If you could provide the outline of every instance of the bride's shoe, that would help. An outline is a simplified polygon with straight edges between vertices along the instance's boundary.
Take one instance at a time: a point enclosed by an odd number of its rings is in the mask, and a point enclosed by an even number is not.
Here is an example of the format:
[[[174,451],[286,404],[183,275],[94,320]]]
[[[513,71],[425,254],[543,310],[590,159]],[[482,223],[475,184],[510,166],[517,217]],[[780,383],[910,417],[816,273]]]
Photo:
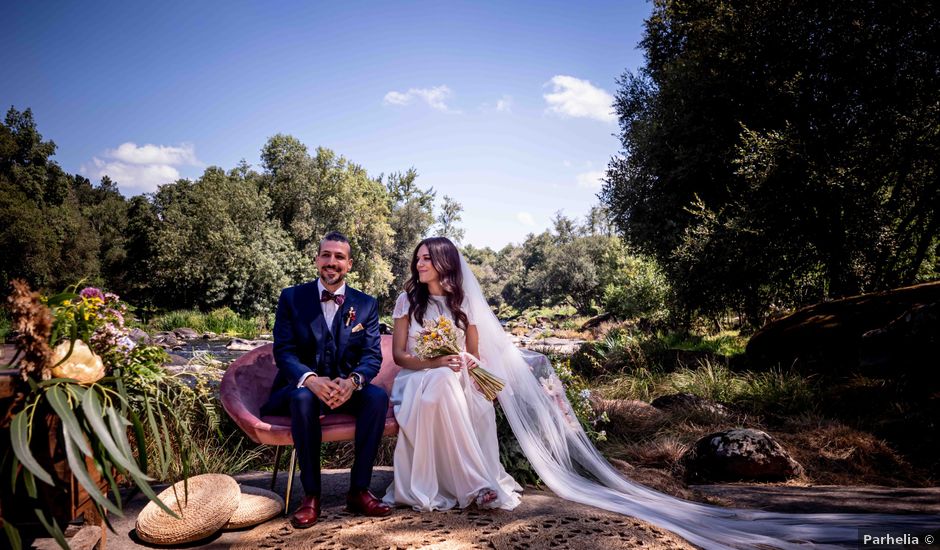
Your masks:
[[[488,488],[484,488],[479,491],[474,501],[475,504],[479,507],[485,507],[496,500],[498,496],[496,492],[492,489]]]

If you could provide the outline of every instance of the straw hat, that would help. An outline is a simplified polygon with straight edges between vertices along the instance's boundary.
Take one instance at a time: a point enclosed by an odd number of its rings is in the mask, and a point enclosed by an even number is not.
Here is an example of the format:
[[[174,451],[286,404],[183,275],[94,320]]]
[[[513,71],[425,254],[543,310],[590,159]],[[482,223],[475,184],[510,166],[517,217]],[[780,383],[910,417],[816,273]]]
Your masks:
[[[170,516],[154,502],[149,502],[137,517],[136,530],[138,537],[145,542],[158,545],[174,545],[203,539],[213,534],[225,525],[239,506],[240,492],[237,482],[231,476],[220,474],[204,474],[188,478],[188,498],[183,480],[161,492],[157,497],[179,516],[179,520]]]
[[[264,522],[278,515],[284,508],[284,500],[277,494],[268,490],[251,486],[242,485],[240,498],[238,507],[223,529],[238,529],[256,525]]]

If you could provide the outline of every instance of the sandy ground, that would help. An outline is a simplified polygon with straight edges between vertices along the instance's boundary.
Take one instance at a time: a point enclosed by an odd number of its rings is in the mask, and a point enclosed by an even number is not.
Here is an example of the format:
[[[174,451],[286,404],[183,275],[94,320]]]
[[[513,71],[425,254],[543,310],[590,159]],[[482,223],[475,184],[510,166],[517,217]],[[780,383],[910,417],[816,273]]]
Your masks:
[[[397,508],[387,518],[368,518],[351,515],[345,511],[344,496],[348,483],[349,470],[324,470],[323,475],[323,515],[317,526],[304,530],[294,530],[285,517],[279,516],[259,526],[238,531],[220,532],[208,539],[176,548],[245,550],[258,548],[273,549],[407,548],[456,549],[488,548],[497,549],[523,548],[556,550],[625,548],[684,549],[693,547],[677,536],[639,520],[560,499],[548,490],[526,489],[521,506],[512,511],[453,510],[445,512],[419,513],[407,508]],[[693,487],[698,491],[729,505],[792,512],[871,512],[940,514],[940,488],[920,489],[821,486],[811,487],[732,484]],[[134,525],[136,516],[146,503],[146,498],[139,494],[126,504],[125,518],[112,518],[116,533],[107,533],[107,550],[149,548],[135,538]],[[234,476],[243,484],[267,488],[271,473],[253,472]],[[375,470],[372,490],[380,496],[391,479],[391,468],[381,467]],[[281,472],[275,490],[283,494],[287,476]],[[296,483],[290,509],[296,506],[300,498],[300,485]],[[55,548],[52,540],[38,541],[37,548]]]

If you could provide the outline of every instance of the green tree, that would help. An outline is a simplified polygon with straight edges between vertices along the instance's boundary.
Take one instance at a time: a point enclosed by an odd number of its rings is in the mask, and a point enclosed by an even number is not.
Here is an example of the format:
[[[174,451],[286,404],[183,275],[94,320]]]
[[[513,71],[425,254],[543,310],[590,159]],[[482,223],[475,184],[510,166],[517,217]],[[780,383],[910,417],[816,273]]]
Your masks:
[[[461,204],[451,197],[444,195],[440,213],[436,220],[438,225],[437,232],[438,235],[449,239],[459,246],[465,234],[464,230],[457,225],[462,219],[461,212],[464,210]]]
[[[604,310],[621,319],[644,318],[648,320],[661,321],[666,320],[670,313],[668,305],[671,300],[672,290],[665,275],[653,259],[633,254],[619,238],[609,237],[602,253],[597,259],[599,285],[601,290],[600,300]]]
[[[154,213],[159,221],[157,229],[146,239],[153,250],[153,258],[149,261],[152,293],[159,298],[157,305],[164,307],[198,307],[205,310],[226,306],[244,314],[269,313],[275,304],[280,289],[313,277],[312,259],[297,251],[289,235],[271,215],[271,201],[263,189],[260,174],[238,168],[226,174],[221,168],[209,167],[198,181],[181,180],[160,187],[153,199]],[[138,203],[133,218],[137,224],[150,214]]]
[[[315,156],[311,157],[306,147],[294,137],[278,134],[268,140],[262,151],[262,159],[266,173],[261,184],[271,197],[273,214],[293,240],[295,247],[310,259],[316,256],[321,236],[332,230],[343,232],[350,240],[353,253],[354,266],[349,278],[351,284],[371,294],[385,295],[393,277],[388,259],[392,252],[392,229],[389,224],[389,203],[387,191],[380,181],[370,178],[364,169],[327,149],[318,148]]]
[[[888,288],[933,276],[940,225],[940,185],[934,165],[940,151],[940,67],[937,6],[913,1],[818,4],[807,0],[723,2],[700,0],[656,0],[641,44],[648,62],[639,72],[623,74],[615,102],[620,124],[623,153],[610,162],[602,195],[616,226],[632,244],[654,255],[665,268],[685,309],[712,315],[734,308],[756,325],[771,304],[790,306],[820,298]]]
[[[156,307],[158,296],[154,289],[154,280],[150,275],[154,269],[155,259],[155,240],[161,223],[155,207],[147,196],[140,195],[131,198],[127,203],[126,253],[123,278],[119,281],[115,281],[112,288],[129,302],[144,310],[150,310]],[[185,307],[182,303],[176,307]]]
[[[59,288],[82,279],[96,279],[99,275],[99,240],[87,219],[82,216],[78,193],[72,185],[72,179],[51,158],[57,149],[53,141],[44,141],[36,126],[31,110],[18,111],[11,106],[0,129],[0,259],[0,281],[4,284],[13,277],[26,278],[34,287]]]
[[[91,230],[97,235],[99,242],[99,261],[102,281],[105,287],[119,291],[128,275],[127,250],[128,203],[120,192],[116,183],[107,176],[103,176],[98,186],[92,186],[88,179],[78,175],[73,175],[73,188],[79,203],[82,215],[88,221]]]
[[[434,222],[433,210],[435,195],[433,188],[423,189],[415,183],[418,175],[414,167],[403,173],[394,173],[389,176],[386,186],[388,194],[390,212],[389,223],[393,233],[392,253],[389,261],[393,278],[385,297],[385,304],[389,309],[410,275],[410,262],[415,247],[427,234]]]

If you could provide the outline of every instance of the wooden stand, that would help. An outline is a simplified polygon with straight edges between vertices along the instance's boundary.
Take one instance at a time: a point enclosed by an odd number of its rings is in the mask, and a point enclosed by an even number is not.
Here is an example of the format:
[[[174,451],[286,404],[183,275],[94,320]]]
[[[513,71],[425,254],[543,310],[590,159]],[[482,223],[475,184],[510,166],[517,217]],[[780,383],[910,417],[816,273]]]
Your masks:
[[[52,475],[55,485],[50,486],[37,480],[38,498],[40,506],[57,521],[63,532],[74,520],[82,520],[85,526],[95,526],[100,533],[98,540],[89,547],[87,541],[83,548],[105,548],[106,530],[103,519],[97,512],[94,502],[73,476],[61,443],[62,432],[60,418],[49,410],[41,414],[37,411],[36,420],[42,420],[34,423],[30,449],[42,467]],[[6,482],[0,489],[0,522],[5,517],[19,529],[26,543],[26,537],[47,536],[32,511],[32,506],[24,506],[29,500],[21,480],[13,492]],[[14,395],[18,370],[0,371],[0,407],[5,408]],[[109,486],[107,479],[101,475],[90,458],[85,459],[91,478],[103,493],[107,494]],[[0,448],[9,448],[9,429],[4,429],[0,435]],[[81,540],[88,541],[94,538],[94,529],[81,535]]]

